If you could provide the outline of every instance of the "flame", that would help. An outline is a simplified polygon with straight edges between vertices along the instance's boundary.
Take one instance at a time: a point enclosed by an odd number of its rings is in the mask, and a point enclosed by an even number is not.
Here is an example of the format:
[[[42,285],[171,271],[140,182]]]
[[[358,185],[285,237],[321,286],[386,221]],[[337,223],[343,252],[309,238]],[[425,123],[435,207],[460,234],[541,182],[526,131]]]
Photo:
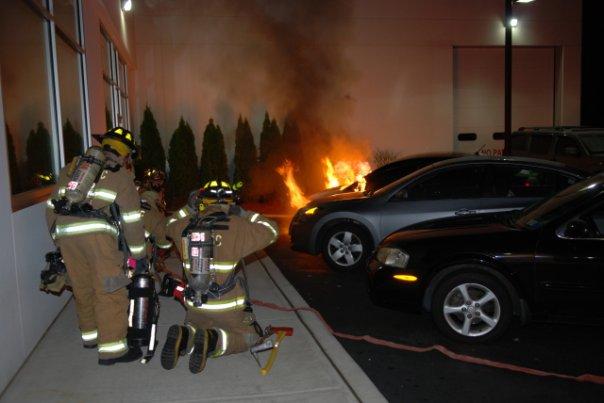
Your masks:
[[[371,172],[370,164],[366,161],[361,161],[353,162],[340,160],[334,165],[329,157],[325,157],[321,160],[324,166],[325,186],[327,188],[340,187],[342,188],[347,186],[356,181],[358,185],[355,190],[360,191],[364,190],[366,182],[364,176]]]
[[[277,168],[277,172],[283,177],[285,185],[288,189],[290,202],[291,207],[298,209],[309,203],[309,201],[304,195],[297,183],[293,175],[293,165],[289,160],[285,160],[284,164]]]

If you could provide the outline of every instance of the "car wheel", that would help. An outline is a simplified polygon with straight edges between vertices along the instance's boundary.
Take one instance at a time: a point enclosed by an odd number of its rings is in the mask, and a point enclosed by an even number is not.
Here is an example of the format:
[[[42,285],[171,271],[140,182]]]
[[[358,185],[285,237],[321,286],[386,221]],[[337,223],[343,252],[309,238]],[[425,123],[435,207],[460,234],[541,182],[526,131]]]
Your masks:
[[[355,271],[361,268],[365,264],[371,248],[371,243],[368,237],[362,229],[353,225],[339,225],[327,231],[323,239],[322,251],[323,257],[327,264],[333,269],[337,271]]]
[[[503,334],[510,325],[512,317],[512,305],[510,297],[502,284],[490,275],[472,272],[464,272],[445,279],[436,288],[432,302],[431,310],[433,318],[438,328],[444,333],[455,340],[473,343],[477,343],[495,339]]]

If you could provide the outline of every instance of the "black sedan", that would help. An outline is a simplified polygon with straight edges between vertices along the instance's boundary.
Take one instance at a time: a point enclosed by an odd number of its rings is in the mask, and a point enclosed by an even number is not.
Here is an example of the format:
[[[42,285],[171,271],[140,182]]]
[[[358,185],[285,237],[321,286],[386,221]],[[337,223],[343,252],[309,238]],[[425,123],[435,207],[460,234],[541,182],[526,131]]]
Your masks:
[[[504,333],[515,316],[525,319],[531,314],[586,320],[599,323],[603,315],[604,297],[604,173],[575,184],[552,197],[520,212],[492,214],[436,220],[413,226],[390,235],[377,248],[368,265],[369,290],[372,296],[381,302],[394,301],[415,304],[430,312],[438,328],[454,339],[469,342],[478,342],[496,338]]]

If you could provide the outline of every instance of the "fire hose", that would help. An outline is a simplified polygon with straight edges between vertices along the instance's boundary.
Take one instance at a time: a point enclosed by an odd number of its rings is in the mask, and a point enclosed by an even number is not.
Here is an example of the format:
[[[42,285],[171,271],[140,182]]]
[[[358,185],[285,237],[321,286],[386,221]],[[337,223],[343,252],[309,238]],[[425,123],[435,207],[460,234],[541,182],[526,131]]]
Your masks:
[[[329,325],[320,312],[313,308],[309,307],[294,307],[288,308],[271,303],[258,300],[251,300],[252,304],[274,310],[286,312],[306,311],[314,313],[332,335],[339,338],[356,341],[364,341],[371,344],[409,352],[423,353],[433,351],[437,351],[449,358],[457,361],[516,372],[535,376],[556,378],[581,382],[586,382],[604,385],[604,376],[596,375],[587,373],[578,376],[540,370],[508,363],[491,360],[453,352],[444,346],[439,344],[425,347],[421,347],[394,342],[374,337],[370,335],[353,335],[336,331]]]

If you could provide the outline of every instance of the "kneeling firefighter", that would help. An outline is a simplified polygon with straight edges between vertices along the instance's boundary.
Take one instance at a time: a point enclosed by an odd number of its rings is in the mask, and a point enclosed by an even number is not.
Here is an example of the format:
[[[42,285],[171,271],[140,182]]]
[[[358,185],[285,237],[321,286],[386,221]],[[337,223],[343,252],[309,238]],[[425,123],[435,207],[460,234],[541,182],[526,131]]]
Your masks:
[[[187,205],[181,209],[168,221],[167,235],[175,241],[183,260],[183,268],[188,281],[184,296],[184,304],[187,311],[184,326],[174,325],[170,327],[165,345],[162,350],[161,363],[165,369],[175,368],[179,356],[190,354],[189,368],[192,373],[199,373],[204,369],[208,356],[215,357],[249,351],[250,347],[262,341],[263,333],[254,316],[246,293],[247,285],[244,278],[239,275],[239,261],[248,255],[269,245],[278,238],[278,225],[257,213],[249,212],[233,203],[235,195],[230,185],[223,181],[211,181],[199,191],[192,194]]]
[[[142,356],[140,347],[129,347],[127,342],[128,314],[128,296],[125,286],[130,282],[124,270],[126,258],[130,260],[137,275],[148,271],[143,225],[141,218],[139,195],[133,181],[133,175],[128,169],[131,165],[131,157],[137,151],[132,133],[120,126],[105,133],[101,141],[102,147],[93,146],[61,170],[57,183],[47,204],[47,222],[51,235],[61,252],[71,283],[84,347],[89,348],[98,347],[99,364],[104,365],[134,361]]]

